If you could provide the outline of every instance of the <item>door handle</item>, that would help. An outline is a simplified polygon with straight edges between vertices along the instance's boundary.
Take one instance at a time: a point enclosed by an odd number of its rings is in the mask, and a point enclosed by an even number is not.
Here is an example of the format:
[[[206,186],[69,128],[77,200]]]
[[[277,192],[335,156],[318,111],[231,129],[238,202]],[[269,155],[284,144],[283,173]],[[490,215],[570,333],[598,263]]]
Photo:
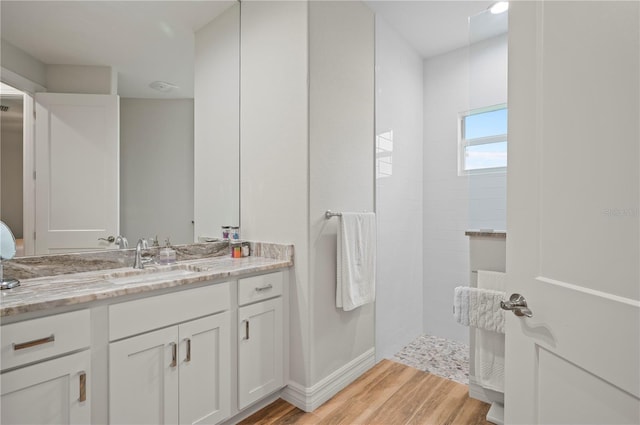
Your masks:
[[[170,363],[170,367],[176,367],[177,365],[177,344],[174,342],[173,342],[170,344],[172,349],[172,362]]]
[[[509,301],[501,301],[500,305],[503,310],[513,311],[516,316],[521,317],[525,316],[531,318],[533,314],[531,310],[528,308],[526,300],[521,294],[514,293],[510,297]]]
[[[110,243],[114,243],[115,241],[115,237],[113,236],[109,236],[106,238],[98,238],[98,240],[102,240],[106,241]]]
[[[244,322],[245,328],[244,337],[243,335],[242,340],[248,340],[249,338],[249,320],[248,319],[241,321]]]
[[[79,397],[78,401],[82,402],[86,401],[86,380],[87,376],[85,371],[81,371],[79,377]]]
[[[185,362],[190,362],[191,360],[191,338],[187,338],[186,341],[187,350],[186,353]]]

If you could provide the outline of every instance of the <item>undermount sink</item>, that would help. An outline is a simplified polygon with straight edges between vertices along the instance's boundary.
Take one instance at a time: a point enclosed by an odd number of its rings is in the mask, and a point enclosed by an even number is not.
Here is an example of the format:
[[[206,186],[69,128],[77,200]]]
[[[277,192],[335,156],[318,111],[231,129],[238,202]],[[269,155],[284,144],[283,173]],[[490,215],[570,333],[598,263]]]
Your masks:
[[[165,280],[174,280],[197,275],[198,271],[193,269],[188,265],[181,264],[161,265],[152,264],[146,265],[144,269],[132,269],[114,272],[106,275],[105,278],[108,282],[119,285],[135,283],[141,283]]]

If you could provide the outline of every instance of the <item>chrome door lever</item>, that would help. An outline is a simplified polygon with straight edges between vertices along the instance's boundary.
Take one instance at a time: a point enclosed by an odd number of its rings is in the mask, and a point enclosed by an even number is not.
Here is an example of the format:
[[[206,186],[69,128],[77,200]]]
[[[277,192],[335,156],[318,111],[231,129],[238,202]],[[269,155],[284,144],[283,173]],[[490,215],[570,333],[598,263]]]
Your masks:
[[[500,305],[503,310],[513,311],[515,315],[520,317],[525,316],[531,318],[533,314],[531,310],[528,308],[527,303],[524,297],[520,294],[515,293],[510,296],[509,301],[501,301]]]

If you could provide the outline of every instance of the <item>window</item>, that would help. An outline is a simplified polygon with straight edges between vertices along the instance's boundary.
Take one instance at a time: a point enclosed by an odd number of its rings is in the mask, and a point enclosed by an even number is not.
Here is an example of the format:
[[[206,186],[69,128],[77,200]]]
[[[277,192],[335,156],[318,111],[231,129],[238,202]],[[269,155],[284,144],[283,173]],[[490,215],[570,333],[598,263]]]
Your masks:
[[[459,175],[465,175],[490,172],[505,172],[507,165],[507,108],[504,104],[461,113],[459,117]]]

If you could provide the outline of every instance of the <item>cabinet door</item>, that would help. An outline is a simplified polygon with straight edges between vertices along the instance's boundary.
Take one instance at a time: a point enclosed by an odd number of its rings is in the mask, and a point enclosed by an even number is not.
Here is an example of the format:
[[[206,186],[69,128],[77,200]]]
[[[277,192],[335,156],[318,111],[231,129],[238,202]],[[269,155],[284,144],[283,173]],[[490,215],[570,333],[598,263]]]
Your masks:
[[[0,378],[1,398],[1,424],[86,424],[91,422],[91,400],[89,396],[91,356],[89,350],[36,364],[3,374]]]
[[[279,388],[283,386],[283,313],[282,298],[274,299],[243,307],[238,310],[239,316],[239,341],[238,353],[239,357],[238,374],[239,408],[242,409]]]
[[[112,424],[178,424],[178,327],[174,326],[109,344],[110,359],[109,405],[109,419]]]
[[[180,344],[179,352],[180,382],[179,386],[180,402],[180,424],[216,424],[227,418],[230,414],[230,313],[226,312],[185,323],[179,326]]]

